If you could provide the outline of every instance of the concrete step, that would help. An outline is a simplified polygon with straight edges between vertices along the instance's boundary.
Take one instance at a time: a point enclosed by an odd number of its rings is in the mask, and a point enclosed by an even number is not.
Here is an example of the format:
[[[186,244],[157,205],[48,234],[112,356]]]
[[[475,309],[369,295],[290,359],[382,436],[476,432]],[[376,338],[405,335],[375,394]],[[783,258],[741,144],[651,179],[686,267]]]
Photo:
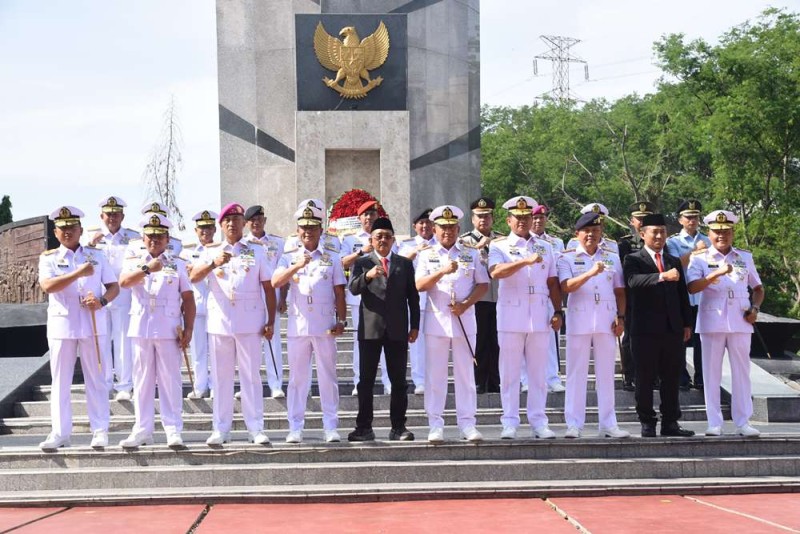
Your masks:
[[[50,430],[51,421],[48,415],[33,417],[23,417],[0,419],[0,434],[37,434],[46,435]],[[184,428],[188,430],[202,430],[211,431],[211,405],[200,405],[209,411],[200,413],[183,413]],[[109,430],[116,432],[129,431],[135,421],[133,407],[129,404],[127,414],[112,415]],[[477,425],[495,425],[499,423],[503,411],[499,408],[483,408],[476,413]],[[287,429],[288,425],[285,412],[265,412],[265,429]],[[705,408],[701,405],[681,406],[684,421],[704,421],[706,417]],[[423,409],[408,409],[407,414],[407,426],[428,427],[428,417]],[[354,428],[357,411],[345,411],[340,409],[338,415],[340,428]],[[321,412],[316,411],[307,411],[304,424],[309,430],[322,428]],[[618,408],[616,412],[618,421],[623,424],[639,421],[636,412],[631,408]],[[75,414],[73,418],[74,432],[90,432],[89,422],[87,416]],[[376,410],[374,414],[374,426],[387,427],[391,425],[388,410]],[[563,408],[549,408],[545,411],[552,424],[564,424]],[[237,405],[233,420],[233,430],[244,430],[245,427]],[[455,410],[445,410],[443,417],[447,426],[457,425]],[[587,407],[586,418],[587,426],[597,423],[597,409]],[[523,422],[527,421],[523,403],[520,417]],[[730,418],[727,407],[723,412],[724,416]]]
[[[15,417],[44,417],[50,415],[50,404],[48,400],[19,402],[15,406]],[[202,399],[183,399],[183,413],[211,413],[213,399],[208,398]],[[500,393],[478,394],[478,410],[501,408]],[[273,399],[265,396],[263,403],[265,412],[286,413],[286,399]],[[617,390],[615,394],[615,403],[618,408],[629,408],[635,405],[634,393]],[[681,392],[680,399],[681,405],[702,405],[704,401],[702,392],[697,391]],[[133,403],[128,401],[111,401],[110,406],[112,415],[121,415],[132,413]],[[339,409],[343,411],[358,411],[358,398],[349,394],[340,396]],[[74,415],[85,415],[87,409],[84,395],[74,395],[72,401],[72,410]],[[563,394],[548,394],[546,407],[554,409],[563,409],[565,398]],[[389,410],[390,396],[379,394],[374,397],[374,406],[376,410]],[[424,395],[409,394],[409,409],[424,409]],[[319,396],[313,396],[307,403],[308,410],[319,412],[321,408]],[[595,391],[587,391],[587,407],[597,407],[597,395]],[[455,394],[449,393],[445,405],[446,409],[455,409]],[[521,406],[525,405],[527,394],[521,393]],[[658,405],[660,397],[656,391],[653,404]],[[157,398],[155,410],[159,411],[159,402]]]

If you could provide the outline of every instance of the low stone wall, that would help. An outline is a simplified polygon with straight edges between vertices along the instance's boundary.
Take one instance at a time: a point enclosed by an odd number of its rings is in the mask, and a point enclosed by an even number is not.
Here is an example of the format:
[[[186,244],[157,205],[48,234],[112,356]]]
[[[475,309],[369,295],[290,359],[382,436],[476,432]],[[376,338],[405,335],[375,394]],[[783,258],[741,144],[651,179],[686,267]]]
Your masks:
[[[38,259],[40,254],[47,249],[58,247],[58,242],[54,239],[52,222],[45,215],[0,226],[0,303],[25,304],[42,303],[47,297],[38,285]]]

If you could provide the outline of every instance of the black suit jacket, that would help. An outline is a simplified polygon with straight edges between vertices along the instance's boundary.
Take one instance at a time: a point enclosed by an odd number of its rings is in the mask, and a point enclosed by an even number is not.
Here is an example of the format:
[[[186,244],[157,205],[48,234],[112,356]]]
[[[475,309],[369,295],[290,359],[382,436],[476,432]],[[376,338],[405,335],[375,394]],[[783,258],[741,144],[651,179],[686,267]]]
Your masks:
[[[416,288],[414,267],[412,261],[398,254],[390,255],[389,277],[378,277],[371,281],[366,280],[366,273],[380,262],[378,255],[374,252],[368,255],[357,259],[353,267],[349,287],[352,294],[361,296],[359,312],[358,340],[370,340],[387,338],[394,341],[408,340],[409,329],[419,329],[420,318],[419,295]]]
[[[692,327],[691,313],[683,270],[679,259],[662,252],[662,259],[665,271],[676,268],[681,278],[676,282],[658,282],[659,272],[655,263],[646,250],[642,249],[626,255],[623,268],[630,308],[630,331],[631,335],[644,334],[661,334],[671,332],[682,332],[684,327]]]

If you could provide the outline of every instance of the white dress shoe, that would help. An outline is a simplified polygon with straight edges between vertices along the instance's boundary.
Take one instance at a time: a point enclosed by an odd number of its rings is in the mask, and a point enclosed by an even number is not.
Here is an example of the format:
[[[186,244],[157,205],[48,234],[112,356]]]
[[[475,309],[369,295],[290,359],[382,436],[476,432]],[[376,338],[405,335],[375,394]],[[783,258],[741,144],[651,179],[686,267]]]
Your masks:
[[[423,395],[425,391],[425,390],[424,386],[420,385],[415,387],[414,392],[415,395]]]
[[[286,443],[301,443],[303,438],[302,431],[298,430],[289,432],[285,439]]]
[[[508,426],[505,427],[504,426],[500,436],[501,439],[515,439],[517,433],[516,428]]]
[[[528,392],[528,385],[526,384],[521,386],[521,392],[524,393]]]
[[[552,439],[556,437],[554,431],[550,430],[548,426],[545,425],[532,430],[532,437],[539,439]]]
[[[120,441],[119,445],[124,448],[135,448],[139,447],[143,445],[152,445],[154,442],[152,435],[141,434],[139,435],[131,434],[126,438]]]
[[[548,385],[548,392],[556,393],[563,392],[564,392],[566,388],[565,387],[561,382],[557,382],[552,384]]]
[[[196,399],[201,399],[206,396],[208,392],[206,391],[192,390],[192,391],[188,393],[187,398],[189,399],[198,400]]]
[[[176,433],[172,433],[167,435],[167,443],[168,447],[183,447],[184,443],[180,433]]]
[[[127,390],[121,390],[116,393],[115,398],[116,401],[130,401],[132,397],[131,392]]]
[[[98,430],[94,431],[92,440],[90,446],[93,448],[104,448],[108,446],[108,434],[106,430]]]
[[[206,444],[210,446],[215,445],[221,445],[225,443],[229,443],[231,439],[230,437],[230,433],[217,431],[213,431],[209,438],[206,440]]]
[[[614,428],[600,429],[599,436],[605,438],[609,438],[622,439],[630,437],[630,433],[617,427],[612,427]]]
[[[390,386],[384,386],[384,395],[391,395],[392,389]]]
[[[351,395],[353,396],[357,396],[358,394],[357,384],[353,389]]]
[[[744,426],[737,427],[737,434],[741,436],[748,437],[756,437],[760,436],[760,431],[753,427],[749,424],[742,425]]]
[[[565,438],[576,439],[581,437],[581,431],[579,428],[570,426],[567,430],[564,436]]]
[[[42,450],[47,451],[55,450],[61,447],[70,447],[70,441],[69,437],[62,437],[51,432],[44,441],[39,444],[39,446]]]
[[[334,429],[335,430],[324,430],[324,438],[326,442],[331,443],[336,442],[340,442],[341,438],[338,432]]]
[[[241,391],[239,390],[234,393],[234,398],[237,399],[241,399]]]
[[[444,437],[443,428],[435,427],[430,430],[427,438],[428,442],[433,443],[444,443]]]
[[[271,398],[275,399],[284,398],[285,398],[285,394],[283,390],[281,389],[277,388],[271,391]]]
[[[258,445],[263,445],[269,443],[270,441],[268,437],[265,432],[262,431],[258,432],[250,432],[248,438],[250,442]]]
[[[722,434],[722,428],[719,426],[710,426],[706,429],[705,434],[707,436],[715,437],[723,435]]]
[[[470,426],[463,429],[461,433],[462,438],[468,441],[473,442],[478,442],[483,440],[483,436],[474,426]]]

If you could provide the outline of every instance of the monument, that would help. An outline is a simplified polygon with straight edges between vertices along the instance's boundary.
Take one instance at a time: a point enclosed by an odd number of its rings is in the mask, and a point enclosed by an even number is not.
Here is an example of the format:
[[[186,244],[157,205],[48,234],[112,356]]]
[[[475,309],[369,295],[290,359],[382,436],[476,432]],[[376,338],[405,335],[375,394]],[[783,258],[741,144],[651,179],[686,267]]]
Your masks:
[[[217,0],[221,203],[235,201],[265,205],[270,229],[285,234],[293,232],[292,213],[302,198],[322,198],[328,206],[345,190],[363,188],[379,198],[401,234],[411,230],[411,218],[427,207],[450,202],[466,210],[480,190],[479,0]]]

